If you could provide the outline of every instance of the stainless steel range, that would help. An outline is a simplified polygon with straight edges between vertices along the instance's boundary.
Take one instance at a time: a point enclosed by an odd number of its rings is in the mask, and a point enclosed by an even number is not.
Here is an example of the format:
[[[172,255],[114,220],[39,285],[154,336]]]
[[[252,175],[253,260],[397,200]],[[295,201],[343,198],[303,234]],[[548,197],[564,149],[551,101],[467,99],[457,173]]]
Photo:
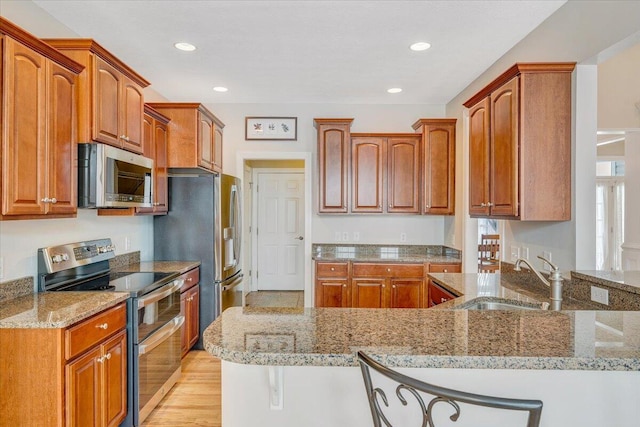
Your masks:
[[[107,291],[128,292],[131,297],[127,300],[128,386],[128,416],[120,426],[139,426],[180,377],[181,367],[181,327],[185,319],[180,310],[180,290],[183,280],[176,280],[180,273],[134,272],[110,272],[109,259],[114,258],[115,247],[109,238],[42,248],[38,250],[38,278],[40,291]]]

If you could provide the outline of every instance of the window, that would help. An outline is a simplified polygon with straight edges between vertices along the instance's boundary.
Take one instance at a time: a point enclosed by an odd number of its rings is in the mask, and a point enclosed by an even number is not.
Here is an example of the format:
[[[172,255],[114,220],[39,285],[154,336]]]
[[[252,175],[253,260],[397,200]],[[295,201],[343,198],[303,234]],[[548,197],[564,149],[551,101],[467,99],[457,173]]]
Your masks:
[[[624,161],[606,161],[597,163],[596,196],[596,270],[622,270],[622,245],[624,237],[624,200],[625,196],[624,185]]]

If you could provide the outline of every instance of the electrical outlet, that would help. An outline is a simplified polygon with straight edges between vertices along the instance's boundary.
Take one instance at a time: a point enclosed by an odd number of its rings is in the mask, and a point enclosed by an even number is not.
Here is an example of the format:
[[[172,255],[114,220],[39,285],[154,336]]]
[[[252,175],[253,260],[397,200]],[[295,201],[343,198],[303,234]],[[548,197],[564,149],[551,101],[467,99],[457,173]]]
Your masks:
[[[342,240],[346,242],[347,241],[349,241],[349,232],[343,232],[342,235]]]
[[[400,242],[406,242],[407,240],[407,234],[403,232],[404,233],[400,233]]]
[[[0,279],[3,279],[4,277],[4,262],[3,257],[0,257]]]
[[[552,253],[549,251],[543,251],[542,256],[548,260],[550,262],[552,262]],[[544,263],[543,261],[543,269],[550,272],[551,271],[551,267],[548,263]]]
[[[341,236],[342,236],[340,232],[338,231],[337,230],[334,234],[334,239],[336,242],[340,242],[341,240]]]
[[[125,250],[130,250],[131,248],[131,241],[129,237],[125,237],[124,242]]]
[[[360,240],[360,233],[358,232],[353,232],[353,241],[357,242],[358,241]]]
[[[519,257],[520,259],[520,247],[516,246],[511,246],[511,259],[512,261],[516,261]]]
[[[529,248],[527,246],[523,246],[522,249],[522,257],[527,260],[529,260]]]
[[[609,304],[608,295],[608,290],[594,286],[591,286],[591,299],[592,301],[607,305]]]

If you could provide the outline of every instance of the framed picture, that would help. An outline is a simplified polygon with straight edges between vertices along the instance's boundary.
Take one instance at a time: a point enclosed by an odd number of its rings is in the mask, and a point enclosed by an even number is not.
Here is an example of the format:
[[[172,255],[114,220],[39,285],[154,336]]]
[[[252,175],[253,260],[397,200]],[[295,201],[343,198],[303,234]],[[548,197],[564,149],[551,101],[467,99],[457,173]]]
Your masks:
[[[245,140],[289,140],[293,141],[297,140],[297,117],[245,117]]]

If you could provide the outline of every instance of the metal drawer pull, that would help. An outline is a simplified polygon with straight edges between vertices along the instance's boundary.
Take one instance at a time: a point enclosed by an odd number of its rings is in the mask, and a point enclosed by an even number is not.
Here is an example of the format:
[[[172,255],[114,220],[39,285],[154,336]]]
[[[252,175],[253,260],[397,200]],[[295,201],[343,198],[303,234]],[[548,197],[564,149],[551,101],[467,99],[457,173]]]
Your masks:
[[[173,284],[166,289],[164,288],[159,288],[164,290],[160,292],[153,292],[142,298],[138,298],[138,308],[141,308],[156,302],[170,295],[182,287],[184,283],[184,279],[178,279],[173,282]]]
[[[159,329],[155,332],[138,346],[138,352],[140,355],[145,354],[151,351],[163,342],[182,326],[184,322],[185,318],[183,315],[179,315]]]
[[[441,299],[441,303],[443,303],[447,301],[447,299],[443,297]]]
[[[105,330],[108,329],[108,323],[105,322],[105,323],[97,325],[94,327]]]
[[[110,360],[111,358],[111,353],[107,353],[107,354],[97,358],[96,360],[98,363],[102,363],[106,360]]]
[[[331,271],[335,271],[335,268],[333,267],[331,267]]]

